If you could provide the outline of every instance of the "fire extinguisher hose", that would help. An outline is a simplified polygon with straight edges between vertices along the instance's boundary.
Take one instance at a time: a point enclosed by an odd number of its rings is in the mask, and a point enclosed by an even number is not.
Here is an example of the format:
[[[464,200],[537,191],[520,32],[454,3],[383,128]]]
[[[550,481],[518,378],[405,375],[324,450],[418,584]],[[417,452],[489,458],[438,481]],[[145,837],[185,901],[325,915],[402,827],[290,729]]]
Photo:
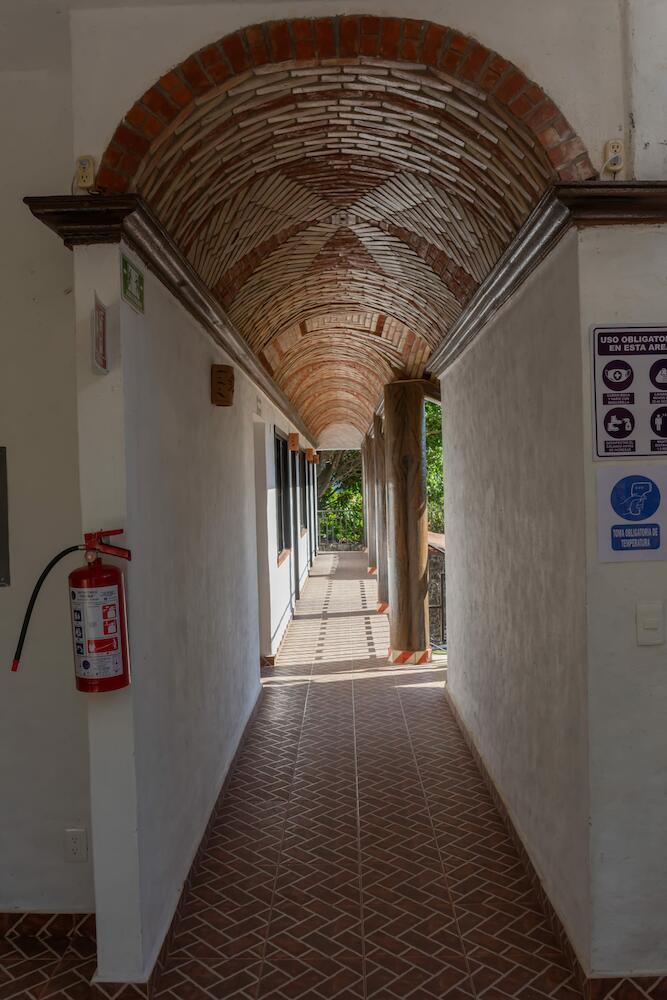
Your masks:
[[[33,610],[40,590],[46,578],[55,565],[66,556],[74,552],[87,549],[85,545],[78,544],[64,549],[51,559],[42,572],[37,581],[34,587],[29,601],[26,610],[18,642],[11,667],[11,672],[16,672],[19,667],[22,651]]]

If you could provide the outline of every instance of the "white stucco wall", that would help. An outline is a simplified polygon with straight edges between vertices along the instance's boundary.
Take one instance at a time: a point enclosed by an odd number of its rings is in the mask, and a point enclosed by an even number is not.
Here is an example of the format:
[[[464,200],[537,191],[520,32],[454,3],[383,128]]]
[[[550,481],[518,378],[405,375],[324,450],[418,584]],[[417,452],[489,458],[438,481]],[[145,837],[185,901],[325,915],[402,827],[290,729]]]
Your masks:
[[[254,429],[255,486],[255,500],[257,543],[258,605],[259,627],[259,651],[261,656],[270,656],[272,651],[271,632],[271,597],[269,559],[269,539],[270,527],[268,517],[268,491],[269,457],[272,449],[273,439],[269,426],[263,421],[256,421]]]
[[[592,323],[667,324],[667,227],[621,227],[584,230],[579,237],[582,357],[583,361],[588,580],[588,630],[592,895],[592,968],[597,975],[612,975],[634,970],[640,973],[667,972],[667,765],[667,645],[638,647],[635,629],[635,606],[638,601],[667,602],[667,566],[666,562],[599,563],[597,549],[595,472],[598,463],[593,461],[590,373],[590,327]],[[641,463],[664,468],[666,460],[651,459]],[[623,462],[629,474],[635,463]]]
[[[266,447],[265,481],[267,485],[266,502],[266,513],[268,553],[267,558],[269,577],[269,602],[264,614],[268,614],[268,624],[266,630],[268,637],[268,647],[261,651],[267,655],[275,655],[279,647],[293,613],[295,602],[295,571],[293,559],[295,541],[292,537],[290,550],[286,557],[279,559],[278,546],[276,502],[276,484],[274,450],[274,434],[276,428],[284,434],[288,433],[288,425],[284,418],[275,411],[273,424],[269,426]],[[299,580],[301,588],[308,576],[308,534],[301,535],[300,523],[297,532]],[[300,497],[297,490],[296,503],[300,512]],[[303,440],[301,445],[311,447],[311,443]],[[290,485],[290,504],[293,500],[293,491]],[[290,526],[293,523],[290,508]]]
[[[589,934],[588,783],[584,506],[577,252],[577,235],[572,231],[493,319],[470,348],[442,377],[447,565],[448,682],[452,696],[581,959],[588,968]]]
[[[210,403],[210,364],[228,360],[162,286],[147,273],[145,314],[141,316],[121,303],[126,433],[127,537],[134,554],[128,572],[138,797],[143,929],[147,956],[152,943],[160,944],[171,919],[175,903],[246,722],[259,692],[259,654],[253,427],[257,390],[237,372],[233,407],[219,408]]]
[[[309,547],[308,530],[301,527],[302,505],[302,495],[299,489],[297,502],[299,515],[298,528],[298,544],[299,560],[298,565],[300,590],[302,590],[305,583],[308,578],[309,564]],[[303,505],[307,508],[307,503]]]
[[[626,51],[628,94],[630,110],[630,155],[631,176],[645,180],[667,180],[667,117],[665,113],[665,96],[667,92],[667,60],[665,56],[665,44],[667,37],[667,4],[662,0],[622,0],[623,4]]]
[[[255,503],[258,440],[263,439],[265,460],[273,464],[273,426],[290,431],[289,423],[237,368],[233,407],[219,408],[210,403],[210,364],[230,361],[164,287],[145,268],[145,313],[141,315],[119,298],[119,249],[108,245],[76,250],[79,409],[82,501],[85,527],[96,517],[105,526],[126,526],[125,544],[132,549],[132,561],[125,567],[133,679],[131,688],[90,701],[89,714],[99,945],[98,976],[107,981],[138,981],[150,973],[205,826],[258,693],[260,644],[258,572],[267,566],[257,551],[275,546],[275,521],[264,502],[265,533],[258,532],[259,509]],[[112,371],[106,377],[91,373],[89,316],[95,290],[109,308]],[[290,620],[289,563],[286,596],[278,589],[267,592],[272,606]],[[261,587],[272,582],[268,570]]]
[[[204,45],[240,27],[263,21],[302,16],[318,16],[354,12],[429,19],[472,35],[514,62],[549,93],[587,145],[594,164],[600,168],[605,140],[627,133],[627,117],[623,35],[619,5],[611,0],[506,0],[499,7],[497,0],[414,0],[408,11],[403,0],[358,0],[352,8],[335,0],[245,0],[241,3],[228,0],[218,3],[131,7],[72,11],[74,91],[74,148],[100,157],[119,121],[135,100],[167,70]],[[123,52],[122,73],[118,63],[118,53]]]
[[[72,141],[68,22],[66,14],[42,13],[39,29],[17,13],[0,15],[0,131],[3,135],[0,198],[4,237],[0,247],[0,444],[7,447],[9,489],[11,586],[0,589],[0,910],[91,911],[94,905],[91,864],[68,864],[65,860],[64,829],[89,826],[88,765],[85,698],[74,689],[66,578],[78,559],[71,555],[56,568],[44,586],[35,609],[19,674],[8,673],[26,604],[40,571],[55,553],[82,539],[77,464],[72,255],[26,210],[22,196],[67,191],[70,183]]]
[[[142,976],[144,969],[137,805],[136,753],[133,688],[85,697],[88,716],[91,822],[97,942],[97,975],[111,981]],[[74,284],[76,335],[76,378],[81,512],[83,531],[126,527],[125,404],[121,346],[119,261],[117,245],[81,246],[74,249]],[[107,309],[107,345],[110,371],[106,376],[92,370],[91,359],[91,319],[96,293]]]

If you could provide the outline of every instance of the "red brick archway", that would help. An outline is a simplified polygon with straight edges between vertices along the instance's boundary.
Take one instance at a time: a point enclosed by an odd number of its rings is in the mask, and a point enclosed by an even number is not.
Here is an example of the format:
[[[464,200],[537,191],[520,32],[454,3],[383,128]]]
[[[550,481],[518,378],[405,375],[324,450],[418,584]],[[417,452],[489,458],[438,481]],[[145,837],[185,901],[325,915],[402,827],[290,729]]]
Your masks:
[[[131,188],[134,175],[148,148],[195,98],[199,98],[234,75],[273,62],[323,60],[364,56],[423,63],[442,70],[490,95],[529,131],[546,152],[560,180],[584,180],[597,176],[582,142],[554,102],[516,66],[472,38],[450,28],[420,20],[367,16],[345,16],[277,21],[242,28],[197,52],[167,73],[134,104],[116,130],[102,160],[96,181],[101,190],[123,192]]]
[[[145,199],[266,368],[292,400],[317,438],[327,441],[327,428],[347,418],[351,447],[364,433],[384,384],[397,377],[422,378],[433,350],[439,345],[552,181],[590,178],[595,175],[584,146],[550,98],[513,65],[474,40],[442,26],[409,19],[343,16],[266,23],[240,30],[201,50],[167,73],[135,103],[116,130],[101,164],[96,183],[101,192],[137,191]]]

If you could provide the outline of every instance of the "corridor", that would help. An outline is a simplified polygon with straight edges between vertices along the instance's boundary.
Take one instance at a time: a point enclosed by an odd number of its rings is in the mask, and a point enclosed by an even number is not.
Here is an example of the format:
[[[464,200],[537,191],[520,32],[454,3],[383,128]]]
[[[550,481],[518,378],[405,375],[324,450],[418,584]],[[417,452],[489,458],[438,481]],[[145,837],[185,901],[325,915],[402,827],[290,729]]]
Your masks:
[[[375,582],[367,576],[364,552],[319,555],[274,667],[265,671],[263,700],[239,755],[187,895],[157,995],[162,1000],[202,1000],[206,998],[408,998],[577,998],[579,994],[443,695],[444,670],[440,666],[391,668],[387,667],[388,620],[375,613]]]

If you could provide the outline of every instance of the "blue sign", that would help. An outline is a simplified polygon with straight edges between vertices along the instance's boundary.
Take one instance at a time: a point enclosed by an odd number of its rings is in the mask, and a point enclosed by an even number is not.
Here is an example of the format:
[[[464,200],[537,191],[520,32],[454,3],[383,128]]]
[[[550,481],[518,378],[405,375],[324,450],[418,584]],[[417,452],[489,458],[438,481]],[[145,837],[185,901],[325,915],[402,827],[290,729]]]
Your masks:
[[[642,521],[654,515],[660,504],[661,498],[660,491],[656,483],[647,476],[635,475],[629,475],[617,481],[611,492],[610,498],[611,506],[617,515],[627,521]],[[659,530],[658,532],[658,546],[659,544]]]
[[[660,548],[660,525],[653,524],[630,525],[624,524],[611,526],[611,546],[613,551],[630,551],[653,550]]]

